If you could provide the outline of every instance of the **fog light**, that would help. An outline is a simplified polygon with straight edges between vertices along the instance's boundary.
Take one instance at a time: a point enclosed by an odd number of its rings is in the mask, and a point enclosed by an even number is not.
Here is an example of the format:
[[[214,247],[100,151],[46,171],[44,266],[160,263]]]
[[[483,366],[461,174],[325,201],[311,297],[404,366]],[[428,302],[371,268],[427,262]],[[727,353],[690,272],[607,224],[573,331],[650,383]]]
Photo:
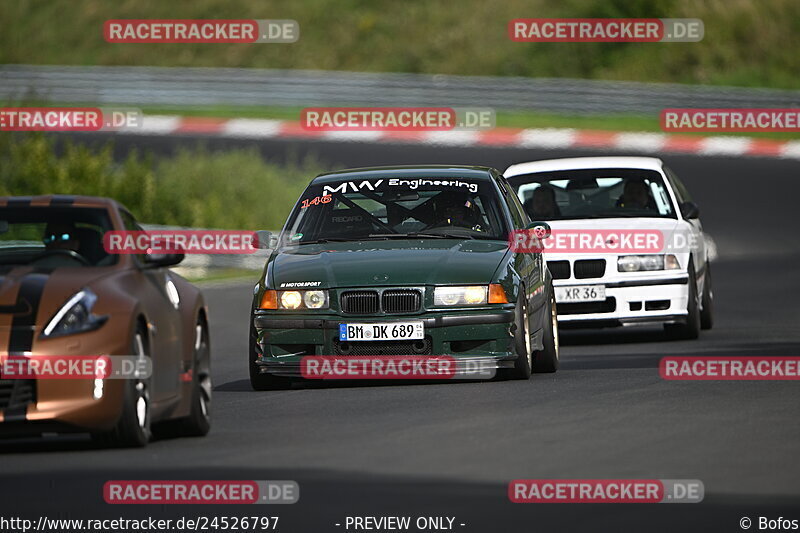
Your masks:
[[[98,400],[102,398],[104,394],[104,379],[94,379],[93,399]]]

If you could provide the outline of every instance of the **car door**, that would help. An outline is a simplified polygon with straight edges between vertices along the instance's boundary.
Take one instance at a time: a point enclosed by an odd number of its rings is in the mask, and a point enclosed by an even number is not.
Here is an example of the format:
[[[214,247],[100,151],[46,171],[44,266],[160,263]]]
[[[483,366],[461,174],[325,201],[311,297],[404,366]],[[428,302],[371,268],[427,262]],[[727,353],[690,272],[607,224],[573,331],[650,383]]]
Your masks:
[[[542,253],[512,252],[515,254],[514,261],[515,268],[525,282],[528,293],[528,302],[531,313],[537,309],[541,303],[533,300],[530,295],[536,292],[544,282],[544,267]],[[497,181],[507,206],[515,230],[525,230],[531,221],[527,215],[522,205],[511,187],[501,176]]]
[[[702,292],[702,285],[706,264],[706,246],[701,222],[699,217],[690,219],[683,219],[688,225],[690,233],[689,237],[689,241],[695,269],[698,279],[698,290]],[[665,173],[679,203],[678,207],[685,202],[691,202],[692,198],[684,184],[672,170],[664,166]]]
[[[182,370],[182,355],[183,341],[181,334],[181,314],[179,310],[180,303],[168,269],[163,267],[152,268],[145,265],[143,256],[136,256],[138,271],[136,275],[137,298],[149,322],[150,355],[153,366],[153,374],[151,380],[151,395],[154,403],[167,401],[178,396],[180,389],[180,374]],[[127,231],[144,231],[131,214],[123,211],[121,215]]]

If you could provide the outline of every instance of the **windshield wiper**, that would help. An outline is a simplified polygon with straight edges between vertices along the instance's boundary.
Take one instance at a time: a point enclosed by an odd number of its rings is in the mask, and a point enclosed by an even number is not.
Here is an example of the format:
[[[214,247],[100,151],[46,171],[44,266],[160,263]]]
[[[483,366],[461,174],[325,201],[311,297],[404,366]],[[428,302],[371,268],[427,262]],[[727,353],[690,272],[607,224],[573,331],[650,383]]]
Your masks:
[[[423,238],[446,239],[463,239],[470,240],[483,239],[496,240],[495,238],[487,236],[479,235],[451,233],[436,233],[414,232],[409,233],[385,234],[372,234],[371,237],[394,238],[401,238],[405,239],[410,238]]]
[[[410,233],[400,233],[378,234],[370,234],[369,237],[380,238],[404,238],[402,239],[411,238],[433,238],[440,239],[453,238],[444,234],[436,234],[420,232],[412,232]]]
[[[291,242],[288,244],[316,244],[334,242],[351,242],[359,239],[334,238],[322,238],[320,239],[304,241],[297,241]]]

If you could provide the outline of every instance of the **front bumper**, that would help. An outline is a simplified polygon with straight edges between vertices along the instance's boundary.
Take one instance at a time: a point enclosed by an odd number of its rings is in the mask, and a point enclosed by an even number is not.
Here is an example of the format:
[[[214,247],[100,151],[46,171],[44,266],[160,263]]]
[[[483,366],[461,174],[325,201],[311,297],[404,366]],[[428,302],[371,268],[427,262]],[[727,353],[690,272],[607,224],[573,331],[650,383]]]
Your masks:
[[[4,379],[0,375],[0,435],[34,435],[50,432],[103,431],[111,429],[120,417],[125,380],[119,379],[107,379],[102,382],[102,397],[94,398],[96,384],[94,379]],[[49,339],[39,338],[41,327],[37,326],[30,357],[45,356],[112,355],[130,355],[131,340],[125,335],[113,335],[114,331],[129,331],[129,325],[124,315],[112,315],[102,329],[93,331]],[[0,337],[11,334],[11,328],[0,329]],[[6,351],[0,351],[0,362],[5,361],[9,355]]]
[[[456,374],[467,374],[479,364],[483,368],[512,368],[516,355],[513,346],[514,305],[500,308],[477,310],[429,312],[423,314],[380,316],[302,315],[293,315],[256,310],[253,319],[256,335],[257,364],[263,373],[287,376],[300,376],[302,357],[326,355],[347,356],[338,340],[339,324],[344,323],[422,321],[425,329],[425,342],[406,351],[399,343],[409,341],[365,341],[349,343],[350,355],[362,355],[451,356],[457,360]],[[396,353],[400,349],[409,353]]]
[[[684,274],[669,273],[671,275],[642,277],[637,279],[623,279],[605,280],[601,278],[581,280],[558,280],[553,283],[556,288],[563,287],[593,285],[603,285],[606,289],[606,300],[602,302],[591,302],[571,304],[557,303],[557,307],[559,324],[568,327],[604,327],[627,326],[658,323],[681,323],[686,321],[688,300],[688,276]]]

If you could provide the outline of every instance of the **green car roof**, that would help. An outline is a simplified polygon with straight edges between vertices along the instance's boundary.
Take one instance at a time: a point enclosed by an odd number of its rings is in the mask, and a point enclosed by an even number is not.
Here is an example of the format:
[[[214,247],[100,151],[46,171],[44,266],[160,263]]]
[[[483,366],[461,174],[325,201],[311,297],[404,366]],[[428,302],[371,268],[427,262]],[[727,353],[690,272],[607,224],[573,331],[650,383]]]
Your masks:
[[[391,166],[348,169],[320,174],[311,182],[315,184],[335,182],[351,179],[364,179],[386,177],[431,177],[454,178],[465,178],[489,180],[493,172],[497,174],[501,174],[496,170],[490,167],[474,166],[434,165],[410,165],[408,166]]]

